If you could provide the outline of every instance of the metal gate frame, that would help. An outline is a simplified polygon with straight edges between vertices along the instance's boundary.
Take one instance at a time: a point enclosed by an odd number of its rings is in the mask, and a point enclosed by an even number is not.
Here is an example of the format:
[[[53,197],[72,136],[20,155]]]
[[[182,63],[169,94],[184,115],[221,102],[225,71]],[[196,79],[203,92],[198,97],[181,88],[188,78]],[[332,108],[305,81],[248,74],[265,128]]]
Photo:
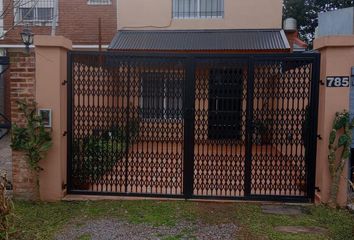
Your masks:
[[[198,199],[243,200],[280,201],[291,202],[308,202],[314,201],[315,191],[316,160],[318,113],[319,95],[320,53],[307,53],[253,54],[180,54],[176,53],[170,54],[163,53],[135,52],[120,53],[114,52],[88,52],[70,51],[68,54],[68,78],[67,91],[68,95],[67,100],[67,122],[68,130],[67,153],[68,165],[67,170],[68,194],[102,195],[135,196],[173,198]],[[73,108],[72,104],[73,98],[72,71],[72,55],[86,55],[124,56],[133,60],[134,57],[171,58],[181,58],[187,62],[186,67],[186,84],[185,88],[187,91],[184,97],[184,102],[188,104],[184,108],[184,120],[185,118],[184,133],[183,184],[183,195],[172,195],[128,193],[94,192],[78,190],[73,189],[72,180],[72,157],[73,145],[72,147],[73,133],[72,123],[73,115]],[[253,115],[253,107],[251,103],[253,100],[254,76],[254,66],[256,61],[273,60],[275,61],[288,60],[306,60],[312,64],[312,70],[309,108],[310,126],[312,130],[309,134],[308,154],[306,160],[307,196],[251,195],[252,134],[251,126]],[[194,110],[196,75],[195,77],[196,65],[195,60],[200,58],[217,59],[217,58],[230,59],[247,59],[248,65],[247,92],[253,94],[247,94],[246,152],[244,190],[244,197],[205,196],[193,196],[194,153],[195,109]]]
[[[1,139],[6,136],[9,132],[11,128],[11,122],[9,118],[9,116],[5,116],[5,113],[0,112],[0,139]],[[2,67],[3,68],[1,72],[0,71],[0,76],[3,77],[3,75],[7,70],[8,72],[10,62],[9,61],[9,57],[7,56],[1,56],[0,59],[0,64]],[[4,90],[4,96],[1,97],[4,97],[6,96],[6,87]],[[4,101],[4,104],[6,104],[6,100],[5,98],[1,100],[0,101]],[[3,79],[4,81],[6,80],[4,79]]]

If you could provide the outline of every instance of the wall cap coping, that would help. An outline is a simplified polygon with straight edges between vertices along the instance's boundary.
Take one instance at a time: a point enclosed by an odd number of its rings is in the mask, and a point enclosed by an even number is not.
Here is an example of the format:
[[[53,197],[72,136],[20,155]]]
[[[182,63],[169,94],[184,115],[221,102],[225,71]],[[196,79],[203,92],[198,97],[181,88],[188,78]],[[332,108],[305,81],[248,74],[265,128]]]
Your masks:
[[[314,49],[320,49],[328,47],[354,47],[354,35],[342,35],[340,36],[327,36],[316,38],[314,41]]]
[[[72,50],[72,41],[62,36],[58,36],[40,35],[35,35],[34,38],[34,45],[37,47],[60,47],[68,50]]]

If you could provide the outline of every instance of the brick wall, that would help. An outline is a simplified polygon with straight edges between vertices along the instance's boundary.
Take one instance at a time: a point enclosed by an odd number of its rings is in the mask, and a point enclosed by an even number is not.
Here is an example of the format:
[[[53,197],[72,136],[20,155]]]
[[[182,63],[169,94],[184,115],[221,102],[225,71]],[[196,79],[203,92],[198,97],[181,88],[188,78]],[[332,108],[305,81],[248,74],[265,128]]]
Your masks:
[[[16,100],[20,100],[35,101],[35,58],[34,53],[28,54],[21,52],[9,52],[10,62],[10,66],[9,73],[10,79],[11,119],[12,123],[20,126],[25,124],[25,119],[19,112]],[[35,179],[33,174],[29,169],[28,165],[24,157],[23,153],[19,152],[13,151],[12,155],[13,169],[13,178],[14,196],[21,199],[34,199],[36,196]]]
[[[103,44],[109,44],[113,38],[117,30],[117,21],[116,0],[112,0],[112,5],[87,5],[87,0],[63,0],[58,2],[60,2],[58,35],[62,35],[72,40],[74,44],[98,44],[98,18],[101,18],[102,24],[102,40]]]
[[[98,44],[98,18],[101,18],[102,24],[102,44],[109,44],[117,30],[117,23],[116,0],[112,0],[112,5],[88,5],[86,0],[59,0],[59,23],[58,23],[56,35],[62,35],[73,41],[73,44]],[[8,32],[4,40],[0,40],[0,44],[21,44],[20,33],[23,29],[23,26],[17,26]],[[47,35],[51,34],[51,27],[47,26],[31,26],[32,32],[36,34]],[[4,31],[9,30],[14,24],[14,17],[12,11],[4,17]],[[14,0],[4,0],[4,6],[11,4]]]

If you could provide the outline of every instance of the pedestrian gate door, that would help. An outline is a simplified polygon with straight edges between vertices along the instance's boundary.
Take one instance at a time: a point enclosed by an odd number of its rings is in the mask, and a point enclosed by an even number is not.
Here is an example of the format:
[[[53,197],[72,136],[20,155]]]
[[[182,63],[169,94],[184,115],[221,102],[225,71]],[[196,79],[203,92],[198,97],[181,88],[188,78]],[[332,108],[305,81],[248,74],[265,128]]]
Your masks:
[[[226,55],[175,54],[171,55],[126,53],[70,52],[68,58],[68,193],[194,198],[308,201],[313,200],[314,190],[318,92],[319,55],[314,53],[308,54]]]

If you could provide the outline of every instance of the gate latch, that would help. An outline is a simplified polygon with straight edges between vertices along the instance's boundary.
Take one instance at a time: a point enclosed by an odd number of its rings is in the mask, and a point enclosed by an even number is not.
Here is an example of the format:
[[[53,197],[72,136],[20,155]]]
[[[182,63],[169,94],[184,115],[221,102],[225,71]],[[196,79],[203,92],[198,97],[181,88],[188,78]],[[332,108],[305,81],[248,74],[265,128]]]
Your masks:
[[[64,131],[63,136],[63,137],[67,136],[67,131]]]
[[[63,87],[64,86],[69,82],[66,80],[64,80],[62,83]]]
[[[322,137],[319,133],[317,136],[318,140],[322,140]]]

